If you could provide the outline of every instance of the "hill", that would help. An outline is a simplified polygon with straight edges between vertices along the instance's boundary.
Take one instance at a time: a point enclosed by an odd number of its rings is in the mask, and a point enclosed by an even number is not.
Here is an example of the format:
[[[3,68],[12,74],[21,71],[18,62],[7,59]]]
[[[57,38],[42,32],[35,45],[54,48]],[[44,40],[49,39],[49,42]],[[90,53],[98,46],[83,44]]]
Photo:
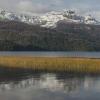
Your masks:
[[[64,21],[60,21],[57,23],[57,27],[52,29],[51,28],[47,28],[41,27],[37,25],[31,25],[20,22],[14,21],[0,21],[0,51],[100,51],[100,25],[95,25],[81,24],[71,23],[67,23]]]

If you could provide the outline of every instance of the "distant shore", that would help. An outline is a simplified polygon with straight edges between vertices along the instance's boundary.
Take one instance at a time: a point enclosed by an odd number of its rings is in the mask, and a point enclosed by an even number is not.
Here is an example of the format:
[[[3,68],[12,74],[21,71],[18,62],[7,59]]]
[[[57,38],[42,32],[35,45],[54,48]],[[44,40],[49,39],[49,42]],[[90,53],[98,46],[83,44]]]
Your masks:
[[[20,56],[0,56],[0,66],[2,67],[14,69],[12,68],[20,68],[27,69],[38,70],[53,71],[59,71],[72,72],[87,73],[100,73],[100,59],[90,58],[77,58],[73,57],[69,58],[65,57],[36,57]]]

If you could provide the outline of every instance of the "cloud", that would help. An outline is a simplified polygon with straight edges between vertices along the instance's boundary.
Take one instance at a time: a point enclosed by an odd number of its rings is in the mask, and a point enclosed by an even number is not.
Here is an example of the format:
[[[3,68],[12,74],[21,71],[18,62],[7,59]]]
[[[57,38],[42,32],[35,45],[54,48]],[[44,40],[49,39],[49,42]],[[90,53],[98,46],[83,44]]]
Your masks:
[[[45,1],[46,0],[43,0],[44,2],[41,2],[41,0],[0,0],[0,8],[4,9],[8,11],[17,12],[23,12],[28,13],[26,12],[33,13],[40,13],[44,12],[42,13],[49,11],[50,11],[51,7],[50,9],[49,3],[45,3]]]
[[[33,10],[33,6],[31,1],[20,1],[17,5],[17,9],[21,11],[32,11]]]
[[[27,13],[39,13],[37,14],[42,13],[43,13],[53,10],[57,9],[57,6],[59,8],[63,3],[65,1],[61,0],[50,0],[48,3],[48,0],[42,0],[42,3],[41,0],[19,0],[19,1],[16,5],[16,11],[20,13],[20,12]]]
[[[51,4],[52,2],[53,4],[58,6],[62,5],[64,1],[62,0],[51,0]]]
[[[60,10],[65,8],[70,9],[74,9],[82,14],[85,14],[90,13],[99,18],[100,20],[99,15],[100,17],[100,0],[0,0],[0,8],[2,8],[8,11],[10,11],[20,13],[24,12],[25,13],[43,13],[53,10]]]
[[[48,10],[48,6],[45,5],[45,7],[43,4],[39,3],[33,3],[32,0],[22,0],[24,1],[20,1],[16,6],[16,8],[18,12],[22,12],[27,13],[28,12],[33,13],[37,13],[46,12]]]

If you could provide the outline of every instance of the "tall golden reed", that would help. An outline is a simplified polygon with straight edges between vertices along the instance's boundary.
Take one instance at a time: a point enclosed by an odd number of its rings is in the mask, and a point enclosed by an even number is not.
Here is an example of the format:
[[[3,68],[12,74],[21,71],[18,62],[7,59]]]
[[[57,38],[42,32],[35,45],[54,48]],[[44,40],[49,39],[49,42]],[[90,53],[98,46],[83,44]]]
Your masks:
[[[100,59],[96,59],[84,58],[75,58],[59,57],[32,57],[24,56],[26,57],[22,56],[0,56],[0,66],[3,67],[3,66],[9,68],[30,68],[34,70],[40,70],[55,71],[59,71],[74,72],[78,72],[82,73],[80,72],[91,73],[100,73]]]

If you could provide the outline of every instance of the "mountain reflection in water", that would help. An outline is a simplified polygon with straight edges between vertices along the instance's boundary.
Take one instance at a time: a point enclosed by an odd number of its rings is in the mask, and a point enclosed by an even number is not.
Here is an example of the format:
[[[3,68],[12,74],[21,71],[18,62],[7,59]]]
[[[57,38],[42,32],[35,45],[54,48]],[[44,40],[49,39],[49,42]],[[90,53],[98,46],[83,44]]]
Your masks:
[[[3,100],[12,100],[16,97],[17,97],[16,100],[50,100],[67,100],[65,99],[72,100],[76,99],[79,100],[87,100],[91,98],[91,100],[95,100],[93,99],[99,100],[100,98],[99,94],[100,92],[100,79],[99,77],[89,76],[81,76],[69,74],[47,73],[40,73],[36,74],[32,74],[24,76],[20,76],[20,78],[15,79],[3,76],[2,78],[0,75],[0,98]],[[94,95],[97,94],[97,96]],[[2,80],[3,78],[3,82]]]

